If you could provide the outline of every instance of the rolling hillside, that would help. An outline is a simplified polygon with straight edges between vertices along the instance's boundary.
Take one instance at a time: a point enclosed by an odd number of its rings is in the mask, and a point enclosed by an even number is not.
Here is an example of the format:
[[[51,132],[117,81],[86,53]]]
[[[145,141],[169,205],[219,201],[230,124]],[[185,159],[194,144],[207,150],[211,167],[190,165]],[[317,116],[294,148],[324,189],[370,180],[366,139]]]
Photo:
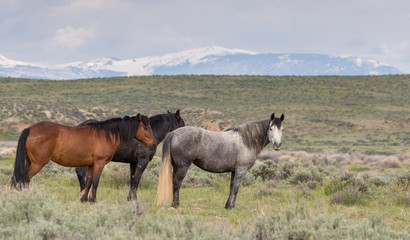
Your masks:
[[[161,76],[127,77],[80,80],[72,81],[59,81],[0,78],[0,140],[9,140],[16,141],[21,130],[37,121],[48,120],[73,125],[90,118],[103,119],[134,114],[140,112],[148,115],[181,109],[183,117],[188,125],[193,125],[219,131],[233,124],[240,124],[255,120],[268,118],[272,112],[285,114],[286,131],[283,144],[283,150],[305,150],[310,152],[330,150],[343,152],[354,151],[373,153],[407,152],[410,141],[410,100],[408,96],[410,81],[410,75],[348,77],[338,76],[304,77],[236,76],[182,76]]]

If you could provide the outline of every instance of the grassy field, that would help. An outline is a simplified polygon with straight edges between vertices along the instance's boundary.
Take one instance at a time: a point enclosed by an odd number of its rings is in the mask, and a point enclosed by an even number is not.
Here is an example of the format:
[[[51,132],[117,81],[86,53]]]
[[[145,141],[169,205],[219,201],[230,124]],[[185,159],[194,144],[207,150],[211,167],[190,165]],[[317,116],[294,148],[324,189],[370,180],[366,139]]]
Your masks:
[[[410,123],[409,75],[388,76],[340,77],[333,76],[313,77],[225,76],[167,76],[131,77],[69,81],[54,81],[0,78],[0,140],[9,142],[0,142],[0,239],[410,239]],[[272,112],[285,114],[285,129],[281,151],[276,153],[269,147],[259,156],[257,164],[247,175],[239,190],[235,210],[224,210],[229,191],[229,174],[210,174],[192,166],[184,180],[180,195],[181,207],[177,209],[154,204],[161,152],[161,145],[142,177],[137,202],[127,202],[129,169],[126,164],[110,163],[105,167],[98,190],[96,204],[79,203],[79,187],[74,170],[51,163],[33,178],[29,189],[19,192],[9,188],[14,161],[15,142],[22,129],[38,121],[47,120],[73,125],[90,118],[101,119],[134,114],[140,112],[148,115],[181,109],[181,115],[187,124],[215,130],[222,130],[232,125],[268,118]]]
[[[13,156],[4,157],[0,161],[1,204],[0,217],[0,238],[51,239],[69,238],[84,239],[106,238],[165,239],[333,239],[410,239],[410,196],[409,192],[410,180],[410,154],[385,156],[377,155],[324,153],[320,154],[309,154],[305,152],[284,152],[280,153],[267,151],[263,154],[257,166],[249,172],[239,191],[235,210],[225,210],[224,205],[229,193],[229,175],[207,173],[195,167],[191,167],[181,190],[181,207],[177,209],[167,206],[156,206],[155,201],[157,175],[160,158],[156,156],[143,176],[137,202],[127,202],[128,188],[128,165],[119,163],[109,163],[104,170],[97,197],[98,201],[94,205],[79,203],[79,186],[73,169],[61,167],[55,164],[50,164],[34,177],[29,189],[19,192],[8,188],[14,160]]]

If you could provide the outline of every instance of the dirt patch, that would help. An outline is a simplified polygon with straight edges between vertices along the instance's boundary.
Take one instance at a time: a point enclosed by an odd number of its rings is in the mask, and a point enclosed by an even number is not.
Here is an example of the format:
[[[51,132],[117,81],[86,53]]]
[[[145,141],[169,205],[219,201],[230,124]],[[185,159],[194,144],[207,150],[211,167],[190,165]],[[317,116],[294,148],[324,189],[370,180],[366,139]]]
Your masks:
[[[226,128],[221,129],[221,125],[222,121],[218,121],[208,122],[204,121],[206,122],[202,122],[202,127],[208,130],[213,131],[219,132],[225,130]]]
[[[19,123],[14,126],[19,130],[17,131],[21,132],[26,128],[30,126],[31,125],[23,123]]]

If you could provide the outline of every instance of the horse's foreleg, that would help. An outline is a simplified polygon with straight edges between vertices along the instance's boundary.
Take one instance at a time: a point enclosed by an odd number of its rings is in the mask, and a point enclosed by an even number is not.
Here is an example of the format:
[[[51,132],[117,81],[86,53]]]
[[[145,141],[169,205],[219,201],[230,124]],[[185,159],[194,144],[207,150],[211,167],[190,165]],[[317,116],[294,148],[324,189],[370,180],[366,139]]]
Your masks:
[[[180,168],[174,167],[173,170],[173,196],[174,194],[173,202],[172,206],[176,208],[180,205],[179,200],[179,191],[182,184],[182,182],[187,172],[188,168],[189,167],[178,167]]]
[[[88,199],[88,195],[90,187],[91,187],[93,174],[93,166],[89,166],[88,168],[87,177],[84,189],[81,192],[81,197],[80,201],[82,202],[86,202]]]
[[[236,196],[240,185],[242,180],[246,173],[246,171],[235,171],[234,173],[233,171],[231,177],[230,194],[225,206],[226,209],[231,209],[235,207]]]
[[[130,163],[130,188],[128,197],[128,201],[138,200],[137,199],[137,192],[139,183],[142,175],[149,162],[149,159],[139,159],[138,162],[134,162]]]
[[[105,161],[101,161],[101,163],[95,163],[93,168],[92,185],[91,196],[89,196],[88,201],[94,203],[96,200],[96,194],[100,178],[100,177],[106,161],[104,160]]]
[[[234,170],[231,174],[230,189],[230,191],[231,193],[233,188],[235,176],[235,172]]]
[[[136,189],[137,187],[135,185],[135,174],[136,170],[137,162],[131,162],[130,165],[130,187],[129,194],[127,198],[128,201],[136,200],[137,196],[136,195]]]
[[[85,189],[87,178],[87,167],[78,167],[75,169],[80,185],[80,191],[83,191]]]

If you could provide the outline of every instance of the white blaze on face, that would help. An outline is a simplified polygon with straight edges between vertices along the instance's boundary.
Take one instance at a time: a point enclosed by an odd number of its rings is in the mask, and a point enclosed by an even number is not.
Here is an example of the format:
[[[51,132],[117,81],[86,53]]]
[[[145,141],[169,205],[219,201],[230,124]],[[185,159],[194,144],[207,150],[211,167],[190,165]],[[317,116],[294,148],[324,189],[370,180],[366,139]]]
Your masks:
[[[269,139],[273,146],[276,151],[280,150],[282,134],[283,130],[283,126],[282,125],[279,129],[276,125],[270,125],[273,123],[270,123],[269,134]]]

